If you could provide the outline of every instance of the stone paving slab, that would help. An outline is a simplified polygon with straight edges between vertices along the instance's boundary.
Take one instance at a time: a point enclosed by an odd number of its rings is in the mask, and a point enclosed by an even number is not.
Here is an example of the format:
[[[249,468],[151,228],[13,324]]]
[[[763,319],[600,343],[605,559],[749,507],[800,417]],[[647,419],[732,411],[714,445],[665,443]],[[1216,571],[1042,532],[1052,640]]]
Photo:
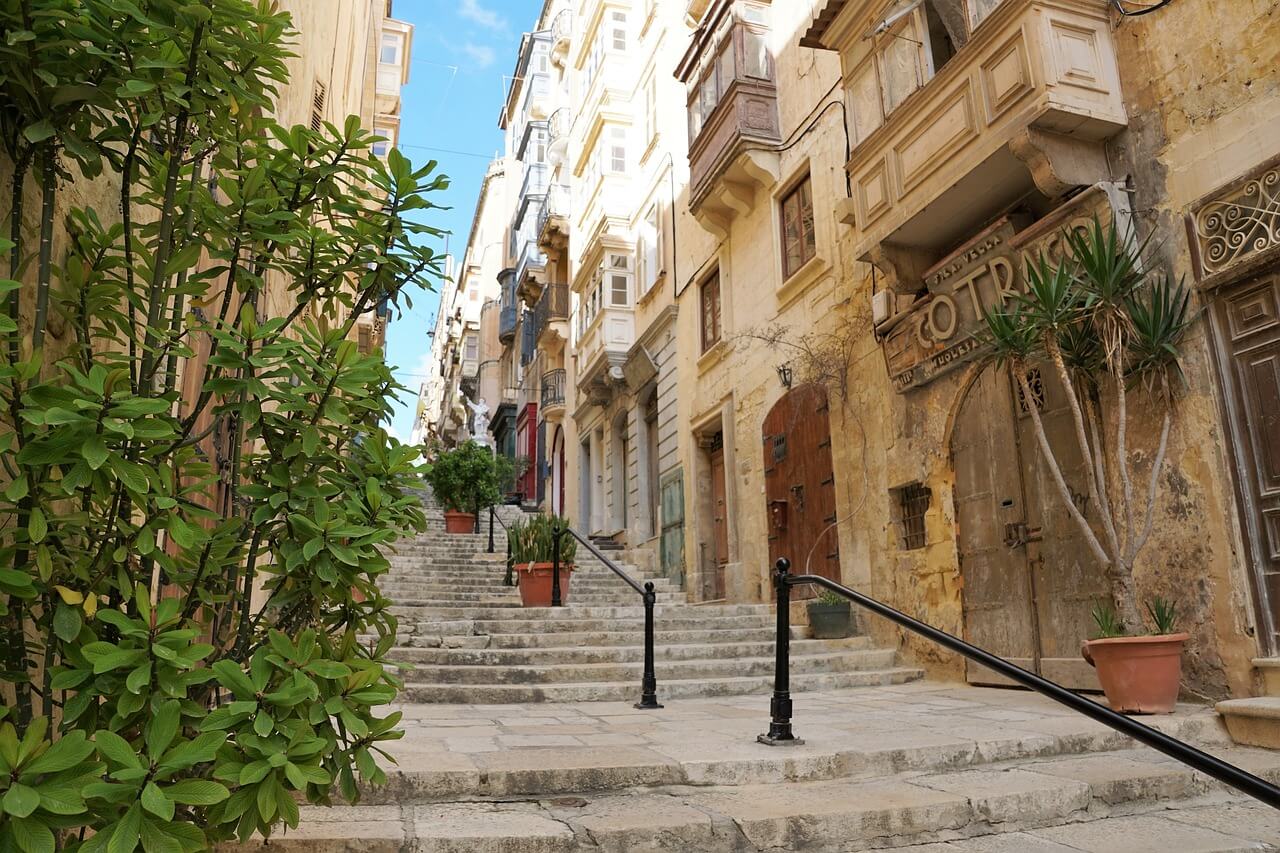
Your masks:
[[[625,702],[507,705],[400,705],[407,737],[391,746],[399,765],[389,768],[390,785],[369,793],[372,802],[400,802],[404,797],[529,795],[565,791],[608,791],[639,785],[735,785],[893,775],[901,772],[959,770],[1008,761],[1136,748],[1134,741],[1034,694],[921,682],[910,684],[795,696],[794,726],[806,745],[781,749],[759,745],[754,739],[769,726],[768,695],[668,701],[664,709],[642,711]],[[1185,740],[1227,746],[1229,741],[1212,709],[1188,705],[1169,717],[1145,718],[1150,723]],[[1063,765],[1056,771],[1068,780],[1095,783],[1088,762]],[[1159,774],[1161,785],[1186,784],[1166,774]],[[1017,720],[991,720],[997,710]],[[1127,795],[1117,789],[1105,795],[1118,800]]]

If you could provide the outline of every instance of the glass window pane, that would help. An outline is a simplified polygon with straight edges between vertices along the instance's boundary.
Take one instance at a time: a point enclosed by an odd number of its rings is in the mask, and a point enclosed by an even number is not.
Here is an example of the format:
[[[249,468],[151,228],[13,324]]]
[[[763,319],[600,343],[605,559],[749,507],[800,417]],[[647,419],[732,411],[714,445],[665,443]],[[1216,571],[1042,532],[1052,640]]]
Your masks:
[[[882,101],[875,61],[866,64],[862,70],[852,81],[848,91],[852,116],[854,139],[859,142],[865,139],[883,123]]]
[[[702,85],[701,90],[702,114],[704,123],[708,121],[713,112],[718,101],[718,95],[714,71],[707,76]]]
[[[732,40],[727,40],[720,53],[717,65],[719,88],[721,96],[728,90],[735,77],[735,57]]]
[[[999,6],[1002,0],[968,0],[971,18],[971,28],[976,28],[995,8]]]
[[[745,31],[743,36],[744,58],[744,65],[743,72],[746,76],[761,79],[770,79],[768,57],[767,40],[764,34],[751,31]]]
[[[614,274],[610,276],[611,280],[611,304],[614,306],[625,306],[629,304],[629,290],[630,276],[621,274]]]
[[[922,84],[920,65],[920,38],[912,16],[893,32],[884,37],[881,56],[886,115],[891,112]]]

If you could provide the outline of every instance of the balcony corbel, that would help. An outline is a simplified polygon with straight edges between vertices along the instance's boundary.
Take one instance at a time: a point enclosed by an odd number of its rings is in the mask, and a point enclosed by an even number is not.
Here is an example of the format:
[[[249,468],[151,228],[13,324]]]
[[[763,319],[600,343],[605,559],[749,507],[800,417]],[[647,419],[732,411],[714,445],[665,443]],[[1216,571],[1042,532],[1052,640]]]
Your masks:
[[[1110,175],[1103,143],[1090,140],[1063,136],[1033,127],[1026,127],[1015,133],[1008,142],[1011,153],[1026,166],[1039,191],[1052,200],[1082,186],[1089,186],[1109,179]]]

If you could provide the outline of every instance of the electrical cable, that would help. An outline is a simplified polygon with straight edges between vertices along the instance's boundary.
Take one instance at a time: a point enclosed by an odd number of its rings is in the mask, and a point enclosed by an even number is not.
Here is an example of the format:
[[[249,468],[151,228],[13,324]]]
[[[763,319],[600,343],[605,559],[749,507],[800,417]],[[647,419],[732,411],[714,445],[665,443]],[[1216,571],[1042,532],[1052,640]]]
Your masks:
[[[1123,17],[1138,17],[1152,13],[1161,9],[1171,4],[1172,0],[1161,0],[1130,10],[1125,5],[1133,6],[1137,5],[1136,0],[1111,0],[1111,4]]]

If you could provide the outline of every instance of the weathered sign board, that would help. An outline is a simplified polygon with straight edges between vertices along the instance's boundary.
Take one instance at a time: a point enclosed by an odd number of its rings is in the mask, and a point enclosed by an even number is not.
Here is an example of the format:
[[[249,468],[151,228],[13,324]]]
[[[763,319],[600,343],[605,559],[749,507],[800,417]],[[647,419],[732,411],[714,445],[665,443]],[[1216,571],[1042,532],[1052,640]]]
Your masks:
[[[1043,253],[1051,262],[1062,258],[1064,231],[1090,227],[1096,216],[1105,226],[1115,220],[1125,234],[1131,226],[1126,196],[1115,185],[1100,184],[1090,188],[1030,226],[1020,230],[1010,218],[1001,218],[924,274],[928,293],[897,319],[881,344],[894,390],[903,394],[979,357],[987,348],[983,340],[986,312],[1000,308],[1025,288],[1025,268]]]

